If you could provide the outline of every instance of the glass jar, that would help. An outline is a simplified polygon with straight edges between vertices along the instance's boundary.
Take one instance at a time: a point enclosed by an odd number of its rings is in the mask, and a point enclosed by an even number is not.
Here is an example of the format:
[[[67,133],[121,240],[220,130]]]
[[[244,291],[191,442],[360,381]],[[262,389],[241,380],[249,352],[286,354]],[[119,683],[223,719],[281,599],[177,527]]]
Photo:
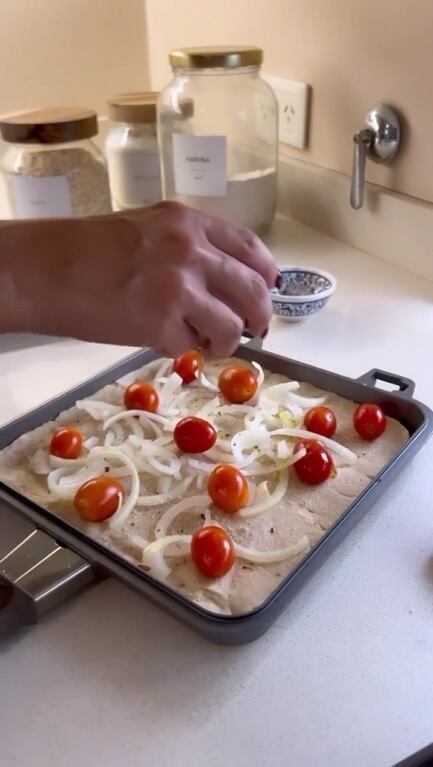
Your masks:
[[[150,205],[162,199],[160,164],[156,124],[156,109],[157,93],[135,93],[133,94],[122,94],[108,101],[108,114],[113,124],[107,136],[105,147],[109,174],[112,202],[115,210],[123,210]]]
[[[97,114],[91,110],[76,108],[53,108],[22,113],[0,118],[0,130],[6,146],[0,161],[0,169],[5,181],[11,217],[16,219],[59,218],[106,214],[112,211],[109,189],[108,176],[103,155],[91,139],[98,133]]]
[[[263,52],[257,47],[210,47],[175,50],[169,55],[174,77],[170,84],[161,92],[158,104],[158,132],[161,156],[163,193],[164,198],[177,200],[211,214],[227,219],[240,226],[251,228],[261,235],[268,231],[275,213],[277,184],[278,114],[276,99],[271,88],[259,75]]]

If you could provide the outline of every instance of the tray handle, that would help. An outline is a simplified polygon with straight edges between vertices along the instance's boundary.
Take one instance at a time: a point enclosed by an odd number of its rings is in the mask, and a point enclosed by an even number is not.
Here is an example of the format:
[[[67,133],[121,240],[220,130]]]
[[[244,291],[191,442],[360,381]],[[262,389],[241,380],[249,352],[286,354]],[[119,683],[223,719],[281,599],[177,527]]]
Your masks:
[[[374,368],[357,378],[360,383],[371,386],[376,386],[378,382],[382,381],[394,385],[402,396],[408,398],[412,398],[415,390],[415,382],[408,378],[375,368]]]
[[[60,545],[50,536],[34,527],[31,532],[23,538],[8,552],[0,558],[0,638],[10,635],[18,629],[36,622],[47,611],[94,580],[98,576],[93,566],[76,553]]]

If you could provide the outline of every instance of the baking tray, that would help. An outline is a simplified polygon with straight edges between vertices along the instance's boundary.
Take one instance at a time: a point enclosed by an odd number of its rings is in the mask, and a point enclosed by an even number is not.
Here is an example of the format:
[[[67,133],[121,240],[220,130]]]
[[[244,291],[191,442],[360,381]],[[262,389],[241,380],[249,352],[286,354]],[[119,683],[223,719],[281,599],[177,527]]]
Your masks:
[[[121,557],[24,497],[0,482],[0,512],[7,517],[6,528],[25,523],[17,518],[17,511],[25,520],[26,534],[16,532],[11,549],[2,552],[0,538],[0,636],[8,634],[19,626],[34,622],[45,611],[95,578],[111,575],[119,579],[209,640],[219,644],[240,645],[254,640],[267,631],[291,600],[389,485],[405,464],[420,448],[431,433],[433,426],[432,411],[413,399],[414,383],[409,379],[377,369],[371,370],[356,380],[261,350],[257,341],[239,347],[235,355],[249,361],[256,360],[267,370],[308,383],[356,402],[376,402],[389,415],[399,420],[409,430],[410,438],[338,520],[262,605],[248,613],[236,616],[216,615],[196,605],[164,584],[155,580]],[[4,448],[21,435],[52,419],[76,402],[157,357],[152,349],[143,349],[80,385],[0,429],[0,449]],[[390,392],[375,385],[381,382],[390,384],[396,389]]]

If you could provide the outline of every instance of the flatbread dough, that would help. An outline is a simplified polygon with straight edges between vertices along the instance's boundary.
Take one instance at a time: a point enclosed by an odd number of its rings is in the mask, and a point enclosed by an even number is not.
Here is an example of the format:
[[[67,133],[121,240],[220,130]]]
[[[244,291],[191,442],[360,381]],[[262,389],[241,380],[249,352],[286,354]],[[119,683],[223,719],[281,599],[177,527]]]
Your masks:
[[[281,502],[258,517],[246,519],[212,510],[212,519],[223,525],[237,543],[249,547],[266,550],[279,549],[296,543],[305,534],[312,548],[395,454],[408,438],[408,431],[398,422],[390,417],[384,434],[374,442],[364,442],[355,432],[351,423],[355,404],[335,394],[324,393],[308,384],[301,384],[297,393],[307,397],[325,396],[327,405],[336,412],[338,427],[335,439],[355,452],[358,457],[356,464],[348,466],[334,456],[337,471],[336,476],[319,486],[308,486],[300,482],[294,470],[289,468],[290,478],[288,490]],[[47,449],[52,435],[62,425],[78,426],[85,438],[97,435],[102,445],[105,434],[100,421],[95,421],[84,411],[74,407],[59,415],[55,422],[48,423],[21,437],[0,453],[0,477],[3,482],[46,509],[96,538],[107,547],[139,565],[139,553],[131,540],[134,534],[152,542],[158,518],[177,500],[152,508],[136,507],[121,530],[110,532],[105,524],[89,526],[81,520],[74,510],[72,502],[58,500],[48,492],[46,476],[35,474],[31,468],[31,458],[40,448]],[[172,569],[167,584],[204,608],[215,613],[233,615],[246,613],[262,604],[303,558],[302,554],[278,564],[259,566],[238,559],[231,571],[221,579],[209,580],[200,574],[190,557],[171,559]],[[174,520],[169,531],[175,533],[193,533],[201,523],[196,514],[186,512]],[[188,389],[188,411],[192,414],[216,394],[193,384]],[[108,386],[95,394],[91,399],[122,405],[124,386],[119,383]],[[207,365],[206,373],[215,378],[222,367],[235,362],[234,358]],[[231,435],[244,427],[227,417],[221,431]],[[265,373],[265,386],[288,381],[284,376]],[[146,493],[157,492],[154,478],[141,475]],[[137,379],[146,378],[146,366],[135,373]],[[198,490],[190,488],[185,495],[196,495]]]

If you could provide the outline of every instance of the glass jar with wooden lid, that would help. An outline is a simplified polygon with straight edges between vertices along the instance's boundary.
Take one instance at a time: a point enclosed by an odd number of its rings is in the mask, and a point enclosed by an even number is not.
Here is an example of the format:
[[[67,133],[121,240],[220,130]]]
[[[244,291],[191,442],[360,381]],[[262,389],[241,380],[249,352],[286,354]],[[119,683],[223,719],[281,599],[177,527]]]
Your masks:
[[[161,93],[158,104],[158,129],[162,166],[163,195],[167,199],[174,199],[193,206],[205,212],[225,218],[242,227],[248,227],[262,235],[268,231],[275,212],[276,198],[278,135],[277,105],[273,91],[260,75],[263,53],[260,48],[248,46],[222,46],[216,47],[186,48],[172,51],[169,58],[174,78]]]
[[[92,140],[98,133],[97,114],[89,109],[61,107],[36,110],[0,117],[0,133],[6,144],[0,163],[0,169],[5,179],[11,217],[19,219],[75,217],[110,213],[112,209],[111,204],[107,171],[103,155]]]
[[[108,114],[111,124],[105,145],[113,207],[117,210],[136,208],[156,203],[162,199],[160,164],[156,125],[156,106],[158,94],[149,92],[122,93],[108,101]]]

